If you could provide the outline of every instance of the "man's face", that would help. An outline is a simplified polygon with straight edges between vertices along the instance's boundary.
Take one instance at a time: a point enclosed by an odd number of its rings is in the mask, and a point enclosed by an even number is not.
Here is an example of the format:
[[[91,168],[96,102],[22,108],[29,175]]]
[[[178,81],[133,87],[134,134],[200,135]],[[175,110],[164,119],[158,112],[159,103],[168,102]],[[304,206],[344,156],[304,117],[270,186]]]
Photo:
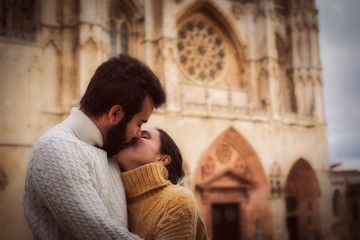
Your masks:
[[[124,118],[120,120],[118,124],[109,129],[106,135],[105,144],[103,148],[107,153],[108,157],[111,157],[121,149],[130,145],[132,140],[138,140],[141,136],[141,125],[147,122],[154,109],[154,105],[152,99],[148,96],[146,96],[143,102],[143,106],[142,111],[134,115],[132,119],[128,123],[124,122]]]

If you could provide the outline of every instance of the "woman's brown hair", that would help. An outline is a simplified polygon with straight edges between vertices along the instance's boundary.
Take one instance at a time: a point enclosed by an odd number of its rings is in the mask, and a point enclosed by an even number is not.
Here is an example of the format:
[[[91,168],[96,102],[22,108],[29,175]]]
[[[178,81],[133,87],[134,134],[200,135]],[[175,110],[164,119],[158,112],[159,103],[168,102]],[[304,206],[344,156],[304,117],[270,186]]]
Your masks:
[[[159,131],[160,135],[160,141],[161,145],[160,148],[160,152],[165,155],[169,155],[171,157],[171,161],[167,166],[166,164],[166,168],[168,171],[169,176],[168,178],[171,182],[172,184],[176,184],[180,183],[180,182],[185,175],[185,172],[183,171],[182,164],[183,161],[181,153],[175,142],[173,140],[164,130],[160,129],[155,129]]]

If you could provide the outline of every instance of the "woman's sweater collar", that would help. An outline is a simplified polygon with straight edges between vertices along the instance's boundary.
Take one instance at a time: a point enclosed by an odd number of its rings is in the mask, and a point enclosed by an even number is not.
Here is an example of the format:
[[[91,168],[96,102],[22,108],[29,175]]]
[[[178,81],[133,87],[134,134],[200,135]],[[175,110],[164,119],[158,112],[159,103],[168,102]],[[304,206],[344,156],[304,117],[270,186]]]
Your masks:
[[[165,167],[158,163],[149,163],[132,170],[125,172],[121,172],[123,182],[124,184],[127,198],[131,198],[139,196],[154,189],[161,187],[172,184],[168,179],[167,181],[168,176],[168,172]]]

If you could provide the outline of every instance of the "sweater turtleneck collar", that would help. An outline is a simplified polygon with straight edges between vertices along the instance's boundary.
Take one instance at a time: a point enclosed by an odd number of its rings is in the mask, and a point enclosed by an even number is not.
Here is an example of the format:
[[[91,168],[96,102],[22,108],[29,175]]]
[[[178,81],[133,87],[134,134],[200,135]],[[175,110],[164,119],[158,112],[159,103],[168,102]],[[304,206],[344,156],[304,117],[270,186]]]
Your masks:
[[[124,184],[127,198],[133,198],[139,196],[152,190],[166,186],[172,184],[168,179],[167,181],[168,176],[168,172],[165,167],[158,163],[149,163],[129,171],[121,173],[123,182]]]
[[[93,146],[102,147],[103,145],[103,139],[102,135],[100,131],[94,123],[87,115],[77,108],[73,107],[71,110],[71,114],[68,118],[64,120],[64,123],[69,126],[80,140],[87,143],[88,144]]]

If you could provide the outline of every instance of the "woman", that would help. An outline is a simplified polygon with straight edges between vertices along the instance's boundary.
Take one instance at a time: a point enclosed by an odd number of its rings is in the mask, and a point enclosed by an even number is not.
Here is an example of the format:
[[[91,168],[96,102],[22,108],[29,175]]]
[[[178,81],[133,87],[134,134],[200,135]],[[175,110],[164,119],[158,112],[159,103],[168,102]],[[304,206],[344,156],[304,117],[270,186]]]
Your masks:
[[[116,155],[117,161],[122,170],[122,178],[124,183],[127,199],[129,215],[129,230],[134,233],[145,239],[159,239],[163,240],[170,239],[207,239],[207,233],[203,218],[199,210],[194,197],[191,191],[181,186],[177,185],[184,176],[184,172],[182,168],[182,157],[178,148],[169,135],[164,131],[160,129],[149,129],[142,131],[141,138],[132,145],[122,150]]]

